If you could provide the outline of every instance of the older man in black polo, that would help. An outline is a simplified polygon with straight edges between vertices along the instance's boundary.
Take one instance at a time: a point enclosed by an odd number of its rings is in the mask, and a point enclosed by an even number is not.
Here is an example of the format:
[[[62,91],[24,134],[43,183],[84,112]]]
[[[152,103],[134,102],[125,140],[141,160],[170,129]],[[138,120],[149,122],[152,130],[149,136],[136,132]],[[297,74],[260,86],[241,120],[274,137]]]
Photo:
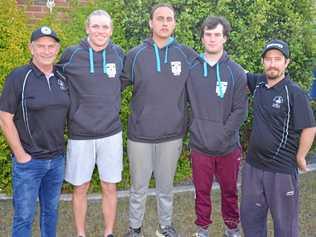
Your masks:
[[[40,207],[40,224],[42,237],[56,237],[56,231],[59,199],[64,176],[64,130],[69,101],[67,87],[60,73],[54,68],[53,64],[60,48],[58,36],[51,28],[44,26],[32,32],[29,48],[33,58],[30,63],[15,69],[7,77],[0,100],[0,125],[4,135],[12,151],[13,180],[13,202],[14,214],[12,232],[12,237],[32,237],[32,224],[36,209],[36,201],[39,197]]]
[[[286,42],[279,40],[273,40],[267,44],[263,50],[262,61],[265,73],[261,75],[247,73],[248,86],[253,96],[253,113],[254,119],[247,157],[242,176],[241,221],[245,237],[267,237],[267,214],[270,209],[274,226],[274,237],[299,237],[298,218],[298,168],[306,172],[306,164],[305,157],[313,142],[315,134],[315,120],[306,94],[289,77],[285,72],[289,62],[289,49]]]

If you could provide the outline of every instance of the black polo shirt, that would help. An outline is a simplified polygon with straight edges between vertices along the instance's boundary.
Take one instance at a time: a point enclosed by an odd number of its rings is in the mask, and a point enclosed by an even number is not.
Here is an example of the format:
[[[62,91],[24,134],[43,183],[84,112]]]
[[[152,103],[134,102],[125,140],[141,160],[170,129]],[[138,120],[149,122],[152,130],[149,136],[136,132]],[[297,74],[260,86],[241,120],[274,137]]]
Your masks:
[[[18,132],[23,148],[35,159],[46,159],[64,153],[64,133],[65,123],[69,105],[68,88],[63,78],[59,72],[55,70],[53,74],[48,78],[33,64],[31,63],[13,70],[6,79],[0,99],[0,110],[14,114],[14,122]]]
[[[299,144],[299,140],[302,129],[315,126],[315,121],[311,107],[310,108],[308,97],[304,91],[300,89],[298,85],[291,81],[288,76],[271,88],[267,88],[267,83],[265,75],[258,75],[247,73],[248,86],[253,96],[253,115],[254,119],[247,157],[247,162],[257,168],[274,172],[293,174],[297,174],[297,167],[296,156]]]

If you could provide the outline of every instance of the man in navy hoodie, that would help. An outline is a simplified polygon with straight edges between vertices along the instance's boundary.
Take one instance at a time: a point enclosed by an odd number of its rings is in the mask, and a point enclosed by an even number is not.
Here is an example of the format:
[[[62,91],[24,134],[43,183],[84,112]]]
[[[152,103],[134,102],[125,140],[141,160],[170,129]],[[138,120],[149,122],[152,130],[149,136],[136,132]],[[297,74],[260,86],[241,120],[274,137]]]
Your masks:
[[[122,79],[123,84],[131,83],[133,87],[133,94],[131,104],[131,112],[128,125],[128,152],[132,184],[131,185],[129,204],[129,232],[124,236],[142,236],[141,230],[145,209],[147,189],[153,172],[156,182],[156,191],[158,206],[159,226],[155,236],[177,236],[176,231],[172,225],[173,191],[173,181],[179,156],[182,150],[182,139],[185,133],[187,124],[187,118],[185,110],[185,82],[188,77],[190,62],[196,54],[193,50],[179,44],[171,37],[175,28],[175,12],[172,6],[168,4],[159,4],[152,7],[149,25],[152,32],[152,37],[145,40],[144,43],[134,48],[127,54]]]
[[[71,104],[68,121],[69,135],[67,150],[67,154],[65,180],[74,185],[73,202],[73,208],[76,230],[78,236],[85,236],[85,220],[87,208],[87,193],[92,174],[96,163],[97,165],[101,181],[102,193],[102,207],[104,218],[104,236],[112,236],[116,212],[116,205],[117,201],[116,190],[116,183],[121,180],[122,162],[122,135],[119,114],[120,107],[121,85],[119,78],[123,66],[122,64],[124,56],[121,48],[111,42],[110,38],[112,34],[112,20],[108,13],[102,10],[96,10],[89,15],[86,22],[86,30],[88,37],[80,42],[80,44],[67,48],[61,58],[61,65],[69,83],[69,89]]]
[[[201,27],[201,38],[205,51],[197,57],[193,63],[189,78],[187,82],[187,88],[192,111],[192,120],[190,126],[190,138],[193,180],[196,192],[195,204],[197,232],[194,236],[203,237],[208,237],[208,227],[212,222],[211,215],[212,211],[211,196],[211,191],[214,175],[220,185],[221,193],[221,205],[222,215],[226,228],[224,235],[228,237],[235,237],[240,236],[240,232],[238,228],[239,220],[238,199],[237,182],[240,160],[242,155],[239,137],[239,129],[247,115],[246,75],[241,67],[229,58],[227,52],[223,50],[230,31],[230,23],[223,17],[215,17],[207,17]]]

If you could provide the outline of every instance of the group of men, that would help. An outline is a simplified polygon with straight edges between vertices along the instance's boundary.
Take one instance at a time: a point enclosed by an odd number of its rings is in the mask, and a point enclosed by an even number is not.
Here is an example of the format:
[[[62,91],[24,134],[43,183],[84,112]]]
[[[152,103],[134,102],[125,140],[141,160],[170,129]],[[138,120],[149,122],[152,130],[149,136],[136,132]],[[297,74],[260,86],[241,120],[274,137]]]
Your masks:
[[[119,116],[121,91],[130,84],[133,88],[128,125],[128,155],[131,179],[129,202],[129,227],[125,237],[143,237],[142,229],[148,185],[153,173],[156,183],[157,211],[160,220],[155,236],[179,236],[172,223],[173,181],[178,160],[182,150],[182,139],[188,127],[190,136],[193,181],[196,193],[195,206],[197,231],[195,237],[209,237],[209,226],[212,222],[211,190],[214,176],[221,188],[221,212],[225,224],[224,237],[241,237],[239,226],[240,220],[245,237],[267,237],[267,213],[270,208],[274,224],[275,237],[299,237],[298,220],[298,167],[306,172],[306,155],[312,145],[315,133],[315,120],[306,95],[289,77],[286,73],[290,55],[288,46],[284,41],[274,40],[266,45],[262,53],[262,62],[265,73],[261,75],[246,73],[242,67],[230,59],[224,47],[231,30],[229,22],[223,17],[207,17],[201,27],[201,40],[205,52],[199,55],[193,50],[177,42],[172,36],[176,25],[174,8],[168,4],[153,5],[149,21],[151,36],[125,55],[120,47],[111,42],[113,27],[111,17],[104,10],[96,10],[88,16],[85,27],[87,35],[79,44],[65,49],[59,62],[53,65],[60,47],[58,35],[46,25],[32,32],[29,48],[32,55],[30,63],[16,69],[7,77],[0,100],[0,125],[12,151],[13,171],[13,200],[14,214],[12,232],[13,237],[30,237],[38,196],[40,204],[40,226],[42,237],[56,237],[59,196],[64,179],[73,185],[73,211],[77,237],[86,237],[85,222],[87,210],[87,193],[95,165],[97,165],[101,182],[104,223],[104,237],[113,237],[117,203],[116,184],[121,181],[122,163],[122,130]],[[242,152],[239,137],[240,126],[247,117],[248,99],[247,85],[253,97],[253,127],[242,177],[241,216],[239,215],[237,181]],[[69,135],[65,160],[64,133],[66,121]]]

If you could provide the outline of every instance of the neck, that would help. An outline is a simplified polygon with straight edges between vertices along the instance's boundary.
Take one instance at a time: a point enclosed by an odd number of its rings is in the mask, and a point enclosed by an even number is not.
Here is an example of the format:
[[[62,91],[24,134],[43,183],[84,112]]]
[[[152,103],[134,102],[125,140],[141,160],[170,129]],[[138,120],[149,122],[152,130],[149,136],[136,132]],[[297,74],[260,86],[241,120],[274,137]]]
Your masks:
[[[41,64],[35,61],[32,61],[35,66],[42,72],[47,76],[51,74],[53,71],[53,65],[51,64],[49,65]]]
[[[156,43],[159,48],[161,48],[165,46],[169,39],[170,38],[162,38],[154,37],[153,35],[153,39],[155,43]]]
[[[205,52],[205,57],[208,61],[212,61],[215,62],[219,61],[223,54],[223,50],[222,50],[219,52],[215,53]]]
[[[102,51],[103,50],[108,46],[109,42],[110,41],[106,41],[106,42],[104,45],[100,46],[99,46],[92,44],[88,36],[87,40],[89,44],[90,47],[96,52]]]
[[[283,75],[277,78],[273,79],[271,79],[267,78],[267,83],[269,87],[273,87],[274,86],[278,83],[284,79],[285,79],[285,75],[283,73]]]

